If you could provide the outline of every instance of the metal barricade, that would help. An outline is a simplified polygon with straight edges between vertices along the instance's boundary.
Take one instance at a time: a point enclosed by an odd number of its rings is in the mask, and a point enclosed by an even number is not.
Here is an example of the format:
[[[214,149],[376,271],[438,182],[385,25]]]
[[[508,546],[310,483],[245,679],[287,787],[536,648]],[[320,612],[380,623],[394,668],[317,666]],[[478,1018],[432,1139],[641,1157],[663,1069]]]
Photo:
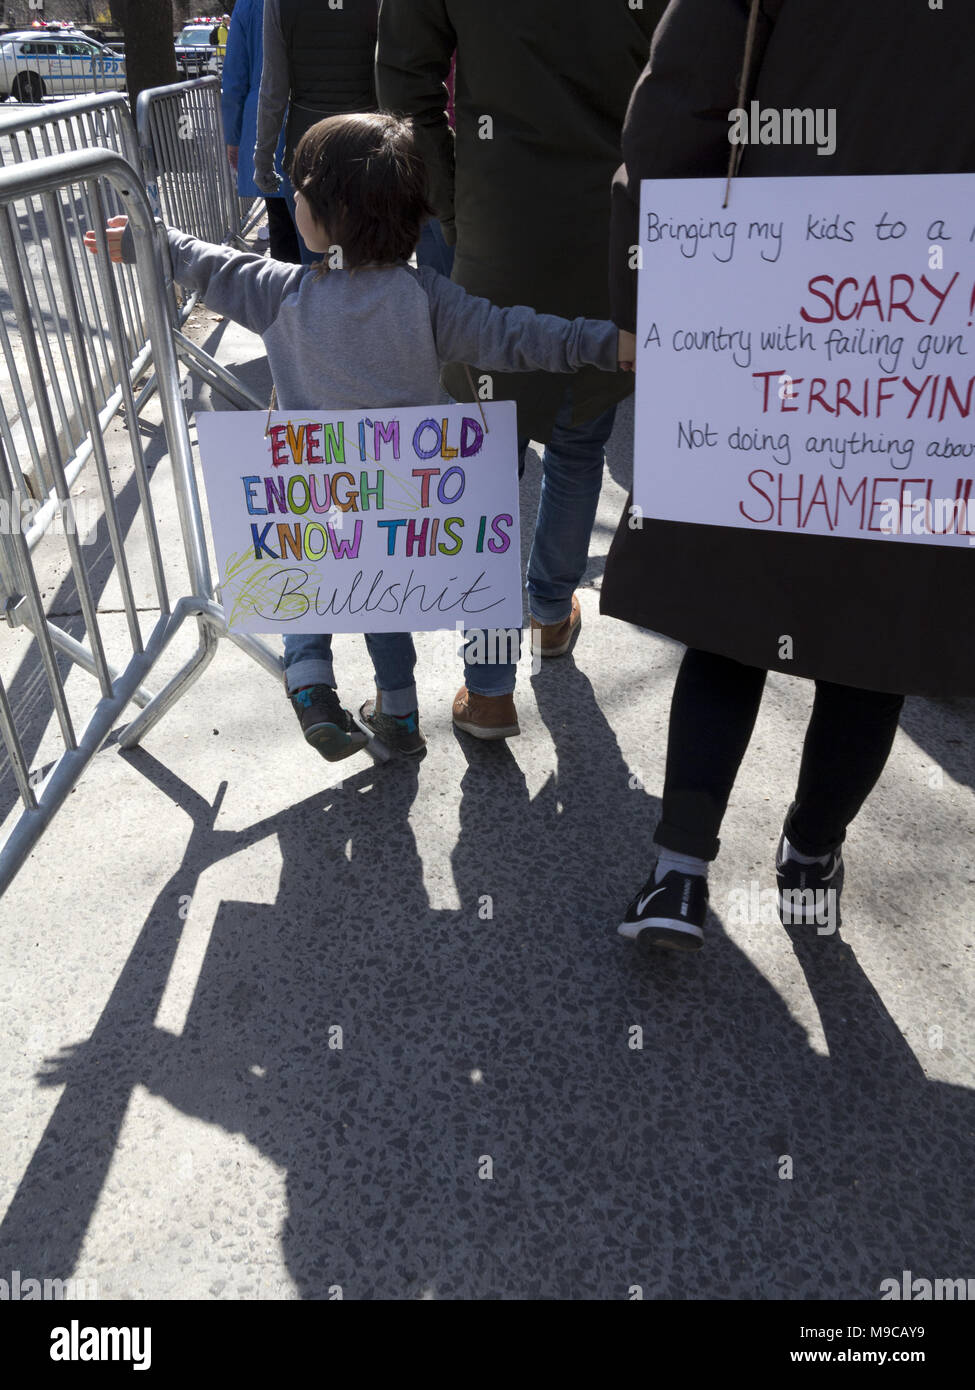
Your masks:
[[[28,196],[19,203],[15,235],[22,264],[32,271],[24,281],[33,322],[43,328],[36,340],[44,362],[47,388],[54,406],[57,453],[70,486],[91,456],[91,442],[83,422],[81,402],[72,388],[75,378],[73,353],[60,305],[56,302],[50,273],[51,229],[37,198]],[[93,386],[102,427],[122,406],[121,374],[133,382],[145,373],[150,357],[145,314],[134,269],[126,266],[121,277],[119,302],[124,338],[121,355],[114,361],[109,356],[106,311],[93,267],[80,246],[80,232],[92,224],[92,212],[82,189],[65,186],[57,190],[58,218],[75,260],[80,312],[86,337],[94,349]],[[113,150],[138,168],[138,142],[125,97],[119,93],[83,97],[30,111],[0,112],[0,168],[22,165],[50,155],[97,146]],[[53,481],[48,454],[50,444],[40,427],[37,406],[26,375],[19,324],[6,306],[0,318],[0,347],[3,355],[2,392],[8,403],[8,420],[21,457],[29,461],[24,469],[26,485],[35,497],[53,495]],[[108,215],[121,212],[123,207],[111,189],[105,192]],[[47,518],[43,513],[27,536],[33,546]]]
[[[14,643],[24,639],[24,654],[16,674],[0,680],[0,732],[9,762],[0,771],[0,789],[19,795],[23,807],[0,853],[0,894],[4,891],[130,700],[145,707],[118,740],[129,748],[170,708],[213,658],[219,636],[228,636],[273,675],[280,677],[281,661],[261,640],[228,632],[222,607],[215,601],[165,285],[165,243],[137,171],[115,152],[93,149],[41,158],[0,171],[0,266],[13,313],[22,331],[24,356],[61,526],[46,528],[43,546],[33,549],[14,520],[27,489],[5,401],[0,404],[0,609],[13,633],[3,658],[8,665],[16,658]],[[125,269],[109,263],[104,227],[115,200],[131,220],[137,251],[136,275],[158,387],[166,445],[171,459],[188,590],[171,606],[139,429],[130,428],[113,442],[111,464],[96,382],[101,349],[115,362],[126,420],[137,419],[130,372],[119,367],[127,357]],[[102,515],[102,573],[95,576],[77,531],[76,502],[57,445],[58,415],[44,353],[44,312],[30,292],[33,272],[24,255],[18,204],[36,198],[48,239],[50,288],[62,317],[66,351],[61,386],[77,404],[88,437]],[[76,190],[98,238],[99,254],[91,263],[105,311],[105,339],[93,340],[82,313],[85,290],[71,238],[76,234],[62,207],[66,190]],[[142,684],[173,635],[189,615],[197,618],[197,650],[155,698]],[[45,603],[37,567],[39,557],[75,597],[79,635],[72,635]],[[96,677],[100,699],[77,715],[80,682],[69,682],[71,662]],[[120,608],[110,633],[98,617],[98,583],[118,585]],[[133,569],[138,568],[151,601],[138,604]],[[44,766],[32,771],[29,747],[44,745]],[[139,607],[160,609],[147,634]],[[116,454],[123,439],[129,455],[123,467]]]
[[[211,76],[144,90],[137,99],[136,122],[143,173],[153,210],[167,225],[208,242],[242,247],[240,205],[226,153],[218,77]],[[260,408],[265,404],[240,380],[180,332],[198,299],[197,293],[185,296],[174,286],[176,344],[179,354],[200,378],[246,407]]]
[[[142,91],[137,99],[136,118],[142,165],[151,204],[165,223],[198,238],[217,244],[237,244],[240,230],[240,206],[225,149],[219,79],[213,75]]]
[[[52,286],[50,229],[36,197],[27,196],[19,205],[16,234],[19,256],[32,272],[25,280],[38,346],[45,365],[45,388],[54,407],[55,432],[50,439],[40,427],[38,411],[24,358],[20,327],[7,304],[0,316],[0,392],[8,403],[7,415],[28,494],[46,502],[25,530],[29,548],[36,544],[57,505],[48,451],[52,438],[69,487],[92,456],[92,443],[75,389],[73,351]],[[133,267],[121,267],[119,304],[125,336],[125,351],[113,360],[107,349],[106,309],[94,270],[80,243],[80,231],[94,221],[83,189],[64,187],[57,191],[60,220],[76,264],[80,311],[86,335],[94,347],[93,380],[101,429],[123,406],[122,371],[133,384],[153,368],[145,315]],[[0,111],[0,168],[22,165],[45,156],[98,146],[113,150],[140,168],[138,139],[125,96],[117,93],[88,96],[30,110]],[[243,408],[263,405],[247,387],[180,331],[176,349],[191,371]],[[152,373],[135,401],[137,414],[155,390],[156,380]],[[111,188],[104,193],[109,215],[124,211]],[[174,295],[169,289],[170,314],[178,331],[182,322]],[[209,183],[216,179],[217,159],[210,157]]]

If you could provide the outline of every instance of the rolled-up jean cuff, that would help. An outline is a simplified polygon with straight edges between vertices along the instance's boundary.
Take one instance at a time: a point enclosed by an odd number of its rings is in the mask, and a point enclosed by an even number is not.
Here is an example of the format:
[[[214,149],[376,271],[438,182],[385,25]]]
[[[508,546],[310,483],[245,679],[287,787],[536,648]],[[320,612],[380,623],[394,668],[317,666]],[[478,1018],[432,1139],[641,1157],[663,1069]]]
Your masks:
[[[466,673],[465,685],[469,692],[484,697],[490,697],[512,695],[516,688],[516,680],[513,676],[510,681],[506,681],[492,685],[488,688],[479,688],[480,684],[477,677],[471,675],[471,671],[477,671],[477,667],[468,665],[465,669]]]
[[[567,598],[556,600],[545,600],[535,596],[530,596],[530,612],[535,621],[546,626],[553,625],[561,623],[570,616],[572,609],[572,593]]]
[[[294,662],[285,668],[285,678],[286,690],[290,694],[302,687],[317,684],[335,686],[333,666],[332,661],[321,658],[308,658]]]
[[[381,690],[381,701],[382,713],[399,717],[413,713],[418,707],[417,689],[414,683],[410,685],[396,690]]]
[[[709,862],[716,859],[720,848],[720,839],[716,837],[712,838],[674,827],[668,827],[662,823],[657,828],[653,838],[653,843],[665,849],[702,859]]]

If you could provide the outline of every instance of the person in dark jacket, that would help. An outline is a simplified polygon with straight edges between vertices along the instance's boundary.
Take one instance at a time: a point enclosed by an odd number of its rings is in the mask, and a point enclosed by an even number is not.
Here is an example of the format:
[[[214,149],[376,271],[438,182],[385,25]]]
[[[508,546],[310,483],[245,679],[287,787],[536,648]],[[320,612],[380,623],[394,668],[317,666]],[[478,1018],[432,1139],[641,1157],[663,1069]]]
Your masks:
[[[707,902],[706,868],[718,853],[721,821],[758,712],[768,668],[815,679],[816,692],[795,795],[780,838],[776,867],[782,920],[837,922],[846,831],[881,774],[893,742],[904,694],[965,695],[975,694],[975,643],[959,636],[956,617],[975,607],[973,553],[945,546],[763,532],[650,520],[633,527],[627,505],[609,554],[600,610],[688,644],[674,691],[656,869],[629,907],[619,931],[643,944],[699,948]],[[636,327],[636,290],[629,249],[637,244],[640,179],[725,176],[729,160],[729,112],[738,107],[749,15],[758,7],[746,93],[762,107],[835,110],[836,149],[828,160],[812,145],[746,145],[739,176],[964,173],[975,171],[975,123],[968,112],[975,80],[975,7],[956,5],[936,10],[914,0],[889,0],[880,8],[830,0],[672,0],[655,35],[650,61],[632,96],[623,135],[624,164],[614,180],[611,267],[613,317],[622,329]],[[779,658],[781,633],[793,636],[791,659]]]
[[[287,117],[284,168],[289,171],[298,142],[306,130],[329,115],[376,111],[374,64],[379,0],[344,0],[340,8],[334,8],[320,0],[264,0],[264,58],[259,99],[254,164],[254,181],[263,194],[276,194],[280,181],[272,165],[282,121]],[[307,264],[315,258],[301,242],[302,260]]]
[[[470,293],[504,305],[522,304],[560,316],[599,316],[609,311],[606,277],[609,225],[608,181],[619,161],[619,139],[629,93],[644,65],[663,0],[647,0],[636,8],[626,0],[446,0],[382,0],[377,61],[377,89],[382,108],[412,116],[431,177],[431,199],[448,243],[456,244],[452,278]],[[475,392],[517,400],[522,459],[530,438],[545,442],[541,499],[527,578],[534,638],[544,657],[567,652],[577,635],[580,613],[574,591],[584,572],[602,477],[604,446],[612,428],[615,405],[629,390],[625,375],[613,381],[584,369],[567,384],[556,376],[488,373],[470,363]],[[515,666],[471,663],[454,704],[454,723],[480,738],[502,738],[519,731],[514,702]],[[464,363],[446,366],[443,384],[457,401],[474,399]],[[445,83],[456,48],[456,139],[448,126]],[[493,644],[473,638],[467,653],[490,651]]]
[[[260,196],[254,180],[253,153],[256,139],[257,109],[263,58],[263,0],[238,0],[230,25],[221,82],[221,104],[228,158],[236,176],[238,194],[242,197]],[[301,260],[294,215],[293,194],[289,180],[284,177],[278,196],[266,195],[264,200],[267,213],[270,255],[277,260],[294,263]],[[283,127],[275,155],[275,171],[280,173],[284,139]]]

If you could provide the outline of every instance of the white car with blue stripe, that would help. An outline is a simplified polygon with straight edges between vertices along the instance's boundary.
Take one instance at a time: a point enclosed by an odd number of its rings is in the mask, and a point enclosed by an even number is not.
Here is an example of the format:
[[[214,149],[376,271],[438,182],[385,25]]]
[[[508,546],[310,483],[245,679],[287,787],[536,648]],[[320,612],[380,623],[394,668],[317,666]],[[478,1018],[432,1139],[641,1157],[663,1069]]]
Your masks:
[[[126,90],[125,56],[77,31],[26,30],[3,35],[0,39],[0,101],[12,96],[20,102],[39,102],[46,96],[70,96],[93,92]]]

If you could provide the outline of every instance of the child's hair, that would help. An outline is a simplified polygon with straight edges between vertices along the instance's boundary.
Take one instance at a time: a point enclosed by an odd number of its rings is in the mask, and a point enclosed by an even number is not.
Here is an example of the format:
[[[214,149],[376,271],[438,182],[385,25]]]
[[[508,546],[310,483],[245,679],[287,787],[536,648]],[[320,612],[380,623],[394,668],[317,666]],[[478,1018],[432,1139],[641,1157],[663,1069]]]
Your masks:
[[[415,249],[423,221],[431,215],[425,164],[417,151],[412,122],[384,113],[355,113],[328,117],[309,128],[298,142],[290,173],[295,188],[301,192],[315,217],[342,252],[343,265],[350,268],[372,262],[391,263],[409,259]]]

